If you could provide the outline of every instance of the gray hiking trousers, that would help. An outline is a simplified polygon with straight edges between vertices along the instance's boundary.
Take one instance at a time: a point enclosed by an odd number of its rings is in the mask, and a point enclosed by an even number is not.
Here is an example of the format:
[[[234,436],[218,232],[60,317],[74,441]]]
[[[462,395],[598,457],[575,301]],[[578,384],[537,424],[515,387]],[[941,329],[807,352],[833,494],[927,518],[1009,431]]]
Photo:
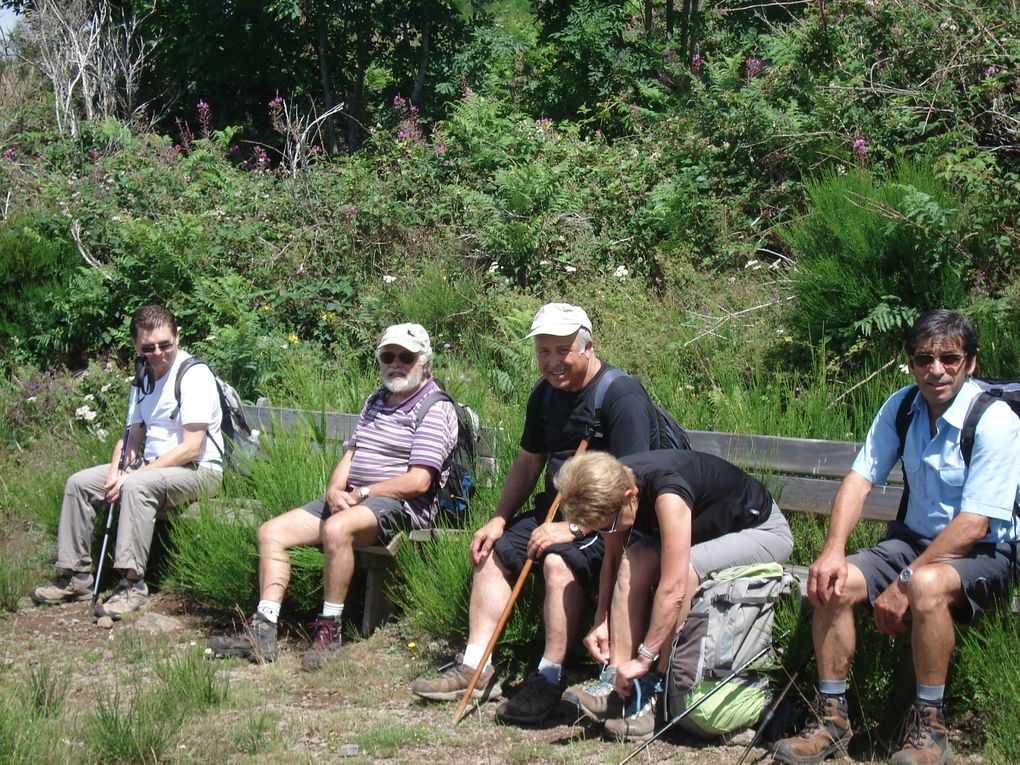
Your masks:
[[[114,567],[121,570],[134,569],[140,576],[144,575],[152,540],[156,519],[184,506],[201,496],[216,494],[222,483],[222,471],[207,467],[188,466],[153,469],[140,474],[129,472],[121,487],[116,537]],[[91,547],[97,510],[106,507],[104,486],[109,470],[109,463],[82,470],[72,475],[66,482],[58,532],[57,567],[77,572],[92,571]]]

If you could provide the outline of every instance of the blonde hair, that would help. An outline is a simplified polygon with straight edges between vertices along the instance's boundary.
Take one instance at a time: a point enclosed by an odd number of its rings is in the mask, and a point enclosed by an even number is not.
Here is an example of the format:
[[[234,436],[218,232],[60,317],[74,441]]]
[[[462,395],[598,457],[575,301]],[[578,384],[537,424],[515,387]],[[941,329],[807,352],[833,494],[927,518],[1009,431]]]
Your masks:
[[[603,452],[588,452],[570,458],[561,466],[554,479],[554,484],[561,496],[560,511],[567,520],[589,528],[594,528],[604,523],[605,519],[619,512],[623,505],[625,492],[636,485],[634,472],[610,454]]]

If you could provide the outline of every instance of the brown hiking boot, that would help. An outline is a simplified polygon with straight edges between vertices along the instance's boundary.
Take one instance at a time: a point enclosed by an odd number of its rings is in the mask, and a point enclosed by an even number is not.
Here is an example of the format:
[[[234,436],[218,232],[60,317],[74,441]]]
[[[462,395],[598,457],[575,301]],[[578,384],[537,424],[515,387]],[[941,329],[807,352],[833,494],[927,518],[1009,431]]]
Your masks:
[[[773,750],[774,761],[790,765],[816,765],[835,753],[846,754],[846,747],[852,735],[845,698],[818,694],[811,713],[812,717],[799,735],[783,739],[777,742]]]
[[[653,669],[645,675],[634,680],[631,693],[623,702],[622,716],[607,720],[605,724],[604,738],[624,742],[642,743],[650,739],[655,733],[658,716],[658,701],[663,689],[663,676]]]
[[[210,639],[207,644],[206,654],[215,657],[240,657],[255,662],[273,662],[278,656],[277,625],[269,621],[262,613],[256,612],[247,622],[244,628],[235,635],[218,637]]]
[[[476,670],[458,661],[444,670],[439,677],[432,679],[420,679],[413,682],[411,692],[423,699],[441,701],[456,701],[462,698]],[[494,667],[490,666],[480,674],[479,679],[471,695],[472,700],[483,701],[495,700],[501,696],[502,688],[496,679]]]
[[[334,616],[328,617],[320,614],[317,620],[308,625],[310,629],[315,630],[311,649],[304,653],[302,657],[302,668],[308,671],[314,671],[322,668],[326,662],[340,654],[342,640],[340,629],[341,623],[339,618]]]
[[[891,762],[895,765],[947,765],[953,761],[953,754],[947,740],[947,731],[940,707],[914,704],[908,711],[904,726],[903,747],[891,757]]]
[[[577,684],[568,688],[561,697],[561,706],[566,714],[571,715],[581,714],[595,722],[604,722],[609,719],[623,716],[624,706],[624,701],[615,691],[614,686],[601,676],[598,680]]]
[[[540,723],[559,707],[560,698],[564,690],[562,684],[551,684],[536,671],[530,674],[512,698],[498,707],[495,714],[497,719],[505,723],[520,725],[534,725]]]

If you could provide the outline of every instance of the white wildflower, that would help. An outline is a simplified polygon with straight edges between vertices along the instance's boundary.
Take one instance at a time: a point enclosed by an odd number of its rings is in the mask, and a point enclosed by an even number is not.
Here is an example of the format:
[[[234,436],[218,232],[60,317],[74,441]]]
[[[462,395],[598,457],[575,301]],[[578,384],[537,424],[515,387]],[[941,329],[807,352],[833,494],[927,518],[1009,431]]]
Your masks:
[[[105,440],[108,436],[108,431],[103,428],[97,428],[95,431],[95,436],[101,440]]]
[[[25,400],[28,402],[35,402],[36,400],[36,396],[30,396]]]
[[[748,261],[745,265],[745,270],[756,270],[761,267],[760,263],[757,259],[753,259]]]
[[[382,279],[384,283],[389,284],[395,282],[398,278],[392,275],[387,274],[383,275]]]
[[[898,366],[899,370],[899,371],[905,374],[910,374],[910,371],[907,364],[903,364]]]
[[[84,395],[83,400],[88,401],[94,401],[95,397],[94,394],[88,394]]]
[[[495,262],[492,262],[488,270],[488,273],[494,273],[498,271],[499,267],[498,263],[494,261]]]
[[[572,266],[568,265],[564,267],[564,271],[568,273],[572,273],[576,272],[577,269]]]
[[[75,415],[76,417],[87,422],[91,421],[97,417],[97,413],[86,405],[84,405],[75,410]]]
[[[629,273],[628,269],[623,265],[619,265],[614,273],[614,277],[619,278],[624,278],[628,276]]]
[[[102,386],[100,390],[101,393],[105,393],[111,389],[112,385],[111,383],[107,383]]]

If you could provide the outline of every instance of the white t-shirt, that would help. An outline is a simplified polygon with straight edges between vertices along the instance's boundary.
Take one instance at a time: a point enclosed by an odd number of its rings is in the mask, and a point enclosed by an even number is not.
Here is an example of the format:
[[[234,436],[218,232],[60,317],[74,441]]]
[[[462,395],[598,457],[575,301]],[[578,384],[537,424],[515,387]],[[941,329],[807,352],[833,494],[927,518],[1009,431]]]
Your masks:
[[[220,428],[221,410],[215,379],[208,366],[201,364],[190,368],[181,380],[181,407],[176,419],[170,417],[177,405],[174,392],[179,366],[191,355],[178,348],[174,363],[166,374],[156,382],[152,393],[144,396],[139,390],[137,402],[133,409],[132,424],[145,423],[145,441],[144,456],[147,463],[155,460],[182,442],[184,424],[208,424],[207,436],[203,441],[202,450],[197,461],[201,466],[220,469],[223,441]]]

